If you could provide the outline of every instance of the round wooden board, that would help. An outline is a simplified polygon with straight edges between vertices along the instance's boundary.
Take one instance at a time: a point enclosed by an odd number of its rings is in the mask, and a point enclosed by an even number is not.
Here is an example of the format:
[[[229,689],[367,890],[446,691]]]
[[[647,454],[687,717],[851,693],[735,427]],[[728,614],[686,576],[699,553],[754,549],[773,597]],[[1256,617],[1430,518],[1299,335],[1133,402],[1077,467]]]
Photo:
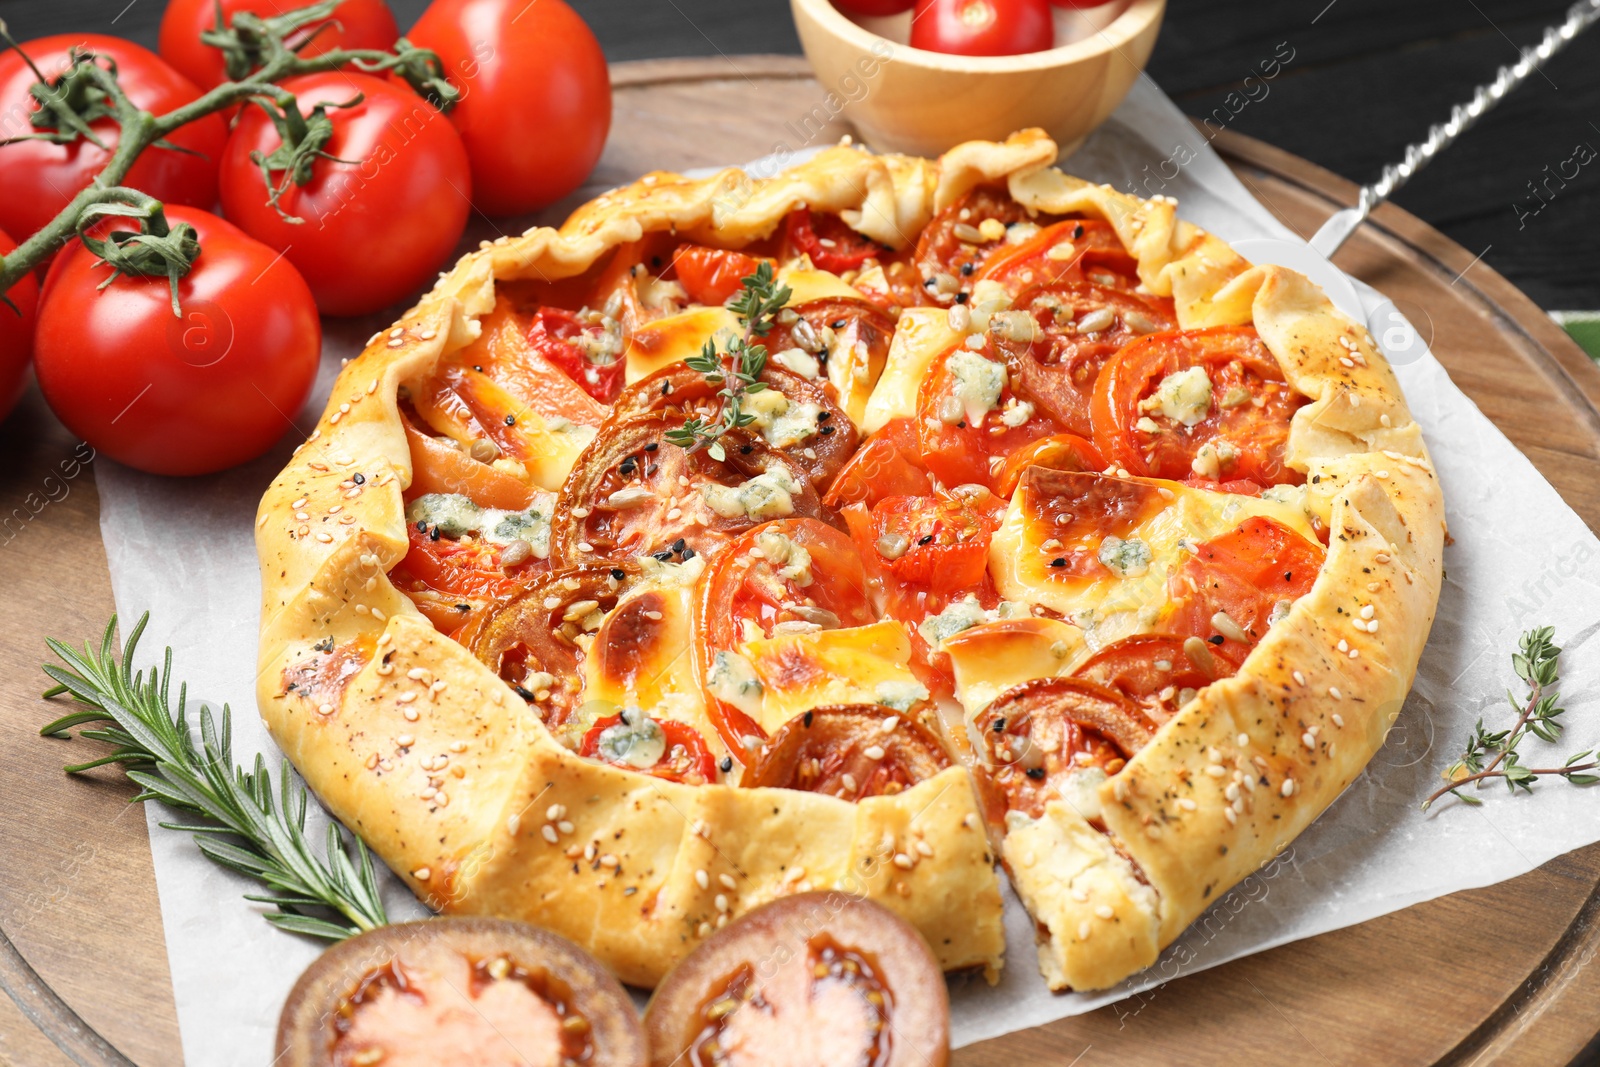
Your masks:
[[[36,732],[56,712],[38,700],[44,633],[79,640],[96,634],[113,609],[90,466],[75,464],[77,442],[46,410],[35,390],[0,430],[0,584],[13,608],[12,636],[0,650],[0,739],[8,758],[0,779],[0,981],[12,999],[0,1002],[0,1064],[178,1064],[182,1061],[144,819],[117,778],[67,779],[59,771],[69,752]],[[1593,1054],[1600,973],[1584,966],[1600,945],[1600,846],[1568,854],[1519,879],[1437,900],[1368,923],[1240,960],[1104,1010],[973,1046],[955,1054],[958,1064],[1230,1064],[1243,1062],[1552,1065],[1586,1061]],[[1340,254],[1339,265],[1384,292],[1419,325],[1458,384],[1529,457],[1592,528],[1600,528],[1600,372],[1544,313],[1467,251],[1398,208],[1385,205]],[[652,169],[715,165],[832,141],[848,131],[802,60],[793,57],[743,56],[617,65],[614,132],[594,184],[618,185]],[[1224,133],[1214,144],[1264,204],[1304,235],[1354,196],[1354,185],[1264,144]]]

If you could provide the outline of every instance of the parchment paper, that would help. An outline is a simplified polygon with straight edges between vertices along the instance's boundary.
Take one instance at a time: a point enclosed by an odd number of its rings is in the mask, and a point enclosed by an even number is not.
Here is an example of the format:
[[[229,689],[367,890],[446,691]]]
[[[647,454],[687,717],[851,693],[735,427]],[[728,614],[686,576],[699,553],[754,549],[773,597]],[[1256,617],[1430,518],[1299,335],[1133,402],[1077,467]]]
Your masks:
[[[1558,782],[1542,784],[1535,798],[1494,795],[1478,810],[1450,803],[1425,816],[1417,809],[1480,715],[1510,725],[1503,694],[1513,680],[1508,659],[1521,629],[1553,623],[1562,646],[1570,741],[1550,759],[1596,743],[1600,661],[1590,646],[1600,621],[1599,543],[1544,479],[1453,384],[1433,357],[1417,347],[1397,371],[1438,465],[1453,536],[1438,616],[1413,692],[1385,748],[1346,794],[1279,859],[1226,896],[1145,975],[1099,995],[1051,995],[1036,972],[1031,924],[1008,894],[1008,959],[1000,985],[959,978],[952,985],[952,1039],[961,1045],[1119,1001],[1118,1012],[1135,1013],[1159,983],[1283,943],[1352,925],[1441,895],[1512,878],[1566,851],[1600,840],[1599,796]],[[197,697],[233,704],[235,755],[247,762],[258,749],[279,760],[253,705],[259,589],[252,525],[257,500],[300,434],[257,463],[210,479],[166,480],[98,461],[101,518],[117,606],[126,623],[152,610],[144,657],[173,645],[176,670]],[[170,814],[151,803],[147,815],[185,1055],[193,1067],[259,1067],[269,1062],[275,1020],[289,987],[320,949],[317,943],[272,929],[241,896],[255,886],[203,860],[187,836],[154,827]],[[1107,125],[1064,164],[1069,171],[1125,190],[1178,197],[1183,215],[1226,239],[1293,237],[1258,204],[1152,81],[1144,79]],[[314,424],[341,358],[352,356],[386,319],[329,325],[319,388],[298,422],[301,435]],[[393,918],[420,917],[423,909],[386,873]],[[1389,324],[1378,293],[1357,285],[1375,331]]]

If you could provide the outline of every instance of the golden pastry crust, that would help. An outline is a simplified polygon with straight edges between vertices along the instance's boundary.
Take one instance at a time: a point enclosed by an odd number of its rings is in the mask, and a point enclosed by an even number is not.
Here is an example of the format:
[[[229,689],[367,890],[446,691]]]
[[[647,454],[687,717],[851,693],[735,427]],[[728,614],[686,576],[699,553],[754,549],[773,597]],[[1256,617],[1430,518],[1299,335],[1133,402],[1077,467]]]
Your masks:
[[[256,532],[264,585],[258,702],[272,734],[320,797],[435,909],[526,918],[584,944],[627,981],[650,986],[724,916],[801,888],[846,888],[876,898],[918,926],[945,968],[1000,967],[1000,892],[968,771],[955,767],[898,795],[853,803],[805,792],[673,784],[579,758],[558,743],[502,680],[424,619],[386,576],[407,550],[403,500],[412,465],[395,399],[400,385],[474,339],[501,280],[572,278],[617,246],[669,228],[689,239],[733,248],[770,234],[797,205],[840,213],[854,228],[891,247],[907,247],[936,211],[979,183],[1004,180],[1019,203],[1038,210],[1106,218],[1135,257],[1146,290],[1173,298],[1182,327],[1253,323],[1298,390],[1313,399],[1293,419],[1288,459],[1309,476],[1308,506],[1334,531],[1326,564],[1313,589],[1259,645],[1235,677],[1206,688],[1098,793],[1107,833],[1065,803],[1051,802],[1040,820],[1014,817],[1002,850],[1017,889],[1041,926],[1040,964],[1052,988],[1102,988],[1145,966],[1220,894],[1277,853],[1342,791],[1378,748],[1408,689],[1437,604],[1443,504],[1421,437],[1391,373],[1365,331],[1347,322],[1307,280],[1282,268],[1253,268],[1219,240],[1178,219],[1171,200],[1144,201],[1052,170],[1056,147],[1039,131],[1024,131],[1001,143],[967,143],[934,162],[836,147],[765,182],[731,169],[699,182],[659,172],[582,207],[559,229],[538,228],[464,256],[391,332],[379,335],[342,371],[318,428],[263,497]]]

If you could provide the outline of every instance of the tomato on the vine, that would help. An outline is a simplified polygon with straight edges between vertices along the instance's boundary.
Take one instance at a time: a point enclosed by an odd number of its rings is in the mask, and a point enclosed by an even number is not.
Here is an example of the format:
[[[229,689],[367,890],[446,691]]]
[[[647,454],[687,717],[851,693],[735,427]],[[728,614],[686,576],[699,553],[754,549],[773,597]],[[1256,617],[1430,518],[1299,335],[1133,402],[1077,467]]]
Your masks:
[[[461,134],[471,161],[474,203],[489,215],[511,215],[545,207],[577,189],[598,161],[610,128],[612,102],[608,69],[600,45],[583,19],[561,0],[434,0],[407,36],[414,45],[438,53],[447,76],[463,95],[449,116]]]
[[[280,193],[274,207],[255,157],[270,155],[285,143],[271,116],[256,105],[246,108],[227,144],[221,171],[221,198],[226,215],[249,234],[278,250],[302,273],[324,315],[356,315],[374,312],[409,296],[431,278],[456,247],[470,211],[470,176],[466,152],[454,127],[434,107],[394,82],[360,73],[329,72],[293,78],[283,84],[304,116],[321,104],[333,129],[305,185],[295,184],[287,170],[272,170],[271,180]]]
[[[112,270],[81,242],[63,251],[39,311],[35,353],[38,381],[48,403],[67,427],[107,457],[155,474],[188,475],[215,472],[257,457],[282,436],[310,392],[320,360],[320,327],[311,293],[295,269],[274,251],[216,216],[191,208],[168,206],[165,216],[173,226],[186,222],[196,229],[201,252],[178,286],[182,317],[174,316],[168,277],[120,276],[102,289]]]
[[[32,133],[28,122],[39,106],[29,90],[38,80],[22,52],[51,80],[67,70],[73,48],[96,52],[100,66],[115,64],[119,83],[132,103],[159,116],[198,99],[200,90],[155,54],[132,42],[104,35],[75,33],[39,38],[0,54],[0,107],[14,122],[13,134]],[[87,188],[108,164],[120,138],[117,122],[108,115],[92,119],[89,126],[104,148],[80,137],[67,145],[44,140],[17,140],[0,146],[0,227],[17,239],[25,239],[51,222],[81,190]],[[187,124],[167,138],[171,146],[157,144],[143,152],[120,184],[137,189],[166,203],[210,208],[216,199],[218,162],[228,135],[222,119],[214,113]]]
[[[162,58],[204,90],[227,80],[222,52],[202,42],[199,34],[216,27],[219,5],[224,24],[229,26],[237,13],[245,11],[269,18],[309,6],[317,0],[169,0],[161,21],[158,47]],[[313,58],[337,49],[389,49],[399,36],[397,23],[385,0],[342,0],[332,17],[307,26],[289,36],[286,42],[304,58]]]
[[[1006,56],[1046,50],[1054,46],[1054,25],[1048,0],[917,0],[910,33],[910,45],[915,48],[944,53],[974,56]]]
[[[17,282],[5,295],[11,306],[0,300],[0,421],[5,418],[21,395],[33,349],[34,328],[39,294],[39,283],[31,272]],[[0,230],[0,258],[16,249],[16,242]]]

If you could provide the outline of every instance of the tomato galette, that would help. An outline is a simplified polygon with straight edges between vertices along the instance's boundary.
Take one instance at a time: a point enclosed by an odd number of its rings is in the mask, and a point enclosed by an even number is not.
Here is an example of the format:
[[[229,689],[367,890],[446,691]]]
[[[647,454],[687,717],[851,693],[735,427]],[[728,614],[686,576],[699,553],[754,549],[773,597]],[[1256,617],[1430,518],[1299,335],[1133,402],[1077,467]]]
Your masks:
[[[1051,169],[1057,147],[1035,130],[924,161],[839,146],[769,180],[653,174],[582,207],[565,225],[483,245],[342,371],[319,427],[264,496],[257,531],[265,587],[259,701],[274,736],[322,799],[435,909],[527,919],[580,942],[629,982],[647,986],[728,919],[770,899],[813,889],[847,890],[885,904],[921,930],[943,968],[999,969],[1004,943],[998,861],[1038,926],[1040,967],[1052,988],[1101,989],[1146,966],[1218,896],[1285,846],[1351,782],[1379,746],[1409,687],[1438,600],[1442,499],[1419,431],[1374,341],[1298,273],[1251,264],[1177,216],[1171,200],[1141,201]]]

